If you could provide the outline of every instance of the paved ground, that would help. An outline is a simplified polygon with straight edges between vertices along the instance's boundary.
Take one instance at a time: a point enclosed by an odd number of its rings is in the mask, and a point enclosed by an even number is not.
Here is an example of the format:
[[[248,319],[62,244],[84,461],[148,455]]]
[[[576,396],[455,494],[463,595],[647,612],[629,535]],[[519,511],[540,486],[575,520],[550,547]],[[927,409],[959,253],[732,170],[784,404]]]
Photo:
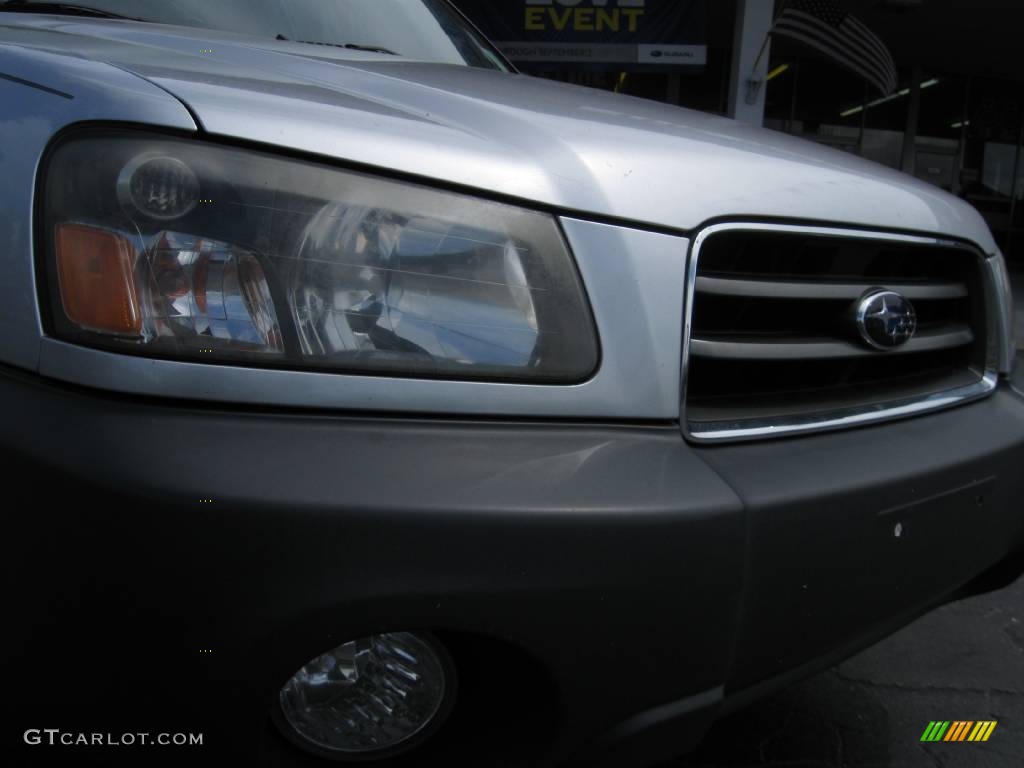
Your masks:
[[[925,617],[885,641],[833,669],[720,722],[695,753],[672,768],[729,768],[770,766],[776,768],[1020,768],[1024,765],[1024,578],[1003,591],[949,605]],[[919,740],[930,720],[997,720],[998,724],[987,744],[953,743],[923,744]]]

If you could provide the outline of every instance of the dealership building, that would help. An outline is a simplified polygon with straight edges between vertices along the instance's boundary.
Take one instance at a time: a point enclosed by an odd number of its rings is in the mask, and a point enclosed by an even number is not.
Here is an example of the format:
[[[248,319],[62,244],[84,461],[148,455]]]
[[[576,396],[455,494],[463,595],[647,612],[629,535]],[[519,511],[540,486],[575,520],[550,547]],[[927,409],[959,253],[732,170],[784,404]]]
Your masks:
[[[966,199],[982,212],[1006,254],[1024,263],[1024,108],[1024,70],[1018,53],[1020,1],[982,2],[971,0],[725,0],[455,0],[522,71],[541,76],[656,99],[784,131],[903,170]],[[895,64],[895,87],[883,93],[842,55],[830,55],[806,41],[770,32],[785,12],[793,7],[847,13],[881,39]]]

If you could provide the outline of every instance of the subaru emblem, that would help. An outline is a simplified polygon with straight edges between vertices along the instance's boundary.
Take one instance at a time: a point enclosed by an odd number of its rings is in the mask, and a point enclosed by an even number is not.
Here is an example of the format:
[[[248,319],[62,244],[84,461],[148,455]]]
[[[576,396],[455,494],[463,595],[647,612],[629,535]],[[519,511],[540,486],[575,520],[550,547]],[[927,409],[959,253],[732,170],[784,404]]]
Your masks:
[[[857,307],[856,322],[861,338],[875,349],[884,350],[894,349],[904,345],[912,339],[917,329],[917,316],[912,303],[899,293],[884,289],[872,289],[861,298]]]

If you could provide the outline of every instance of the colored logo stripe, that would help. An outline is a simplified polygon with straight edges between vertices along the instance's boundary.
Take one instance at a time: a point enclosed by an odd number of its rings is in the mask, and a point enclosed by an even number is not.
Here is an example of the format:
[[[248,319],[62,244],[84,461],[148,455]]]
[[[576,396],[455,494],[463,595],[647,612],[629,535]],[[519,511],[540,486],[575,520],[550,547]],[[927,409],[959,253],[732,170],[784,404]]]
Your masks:
[[[996,721],[979,721],[970,735],[968,741],[988,741],[997,723]]]
[[[944,741],[962,741],[966,735],[969,727],[973,725],[973,722],[963,721],[954,721],[945,738]]]
[[[940,741],[953,742],[961,742],[965,741],[980,742],[988,741],[997,723],[996,721],[930,721],[920,740],[924,742],[936,742]]]

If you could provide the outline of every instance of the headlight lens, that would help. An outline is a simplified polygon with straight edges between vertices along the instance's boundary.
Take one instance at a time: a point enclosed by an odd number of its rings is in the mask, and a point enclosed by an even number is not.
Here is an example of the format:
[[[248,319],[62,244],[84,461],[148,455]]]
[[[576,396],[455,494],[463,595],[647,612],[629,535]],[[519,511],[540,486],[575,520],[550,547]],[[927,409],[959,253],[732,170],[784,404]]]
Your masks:
[[[586,379],[596,368],[598,352],[592,317],[570,255],[553,216],[453,193],[240,149],[126,132],[114,135],[88,135],[63,142],[51,155],[45,189],[45,229],[53,325],[57,335],[72,342],[153,356],[369,373],[569,383]]]

